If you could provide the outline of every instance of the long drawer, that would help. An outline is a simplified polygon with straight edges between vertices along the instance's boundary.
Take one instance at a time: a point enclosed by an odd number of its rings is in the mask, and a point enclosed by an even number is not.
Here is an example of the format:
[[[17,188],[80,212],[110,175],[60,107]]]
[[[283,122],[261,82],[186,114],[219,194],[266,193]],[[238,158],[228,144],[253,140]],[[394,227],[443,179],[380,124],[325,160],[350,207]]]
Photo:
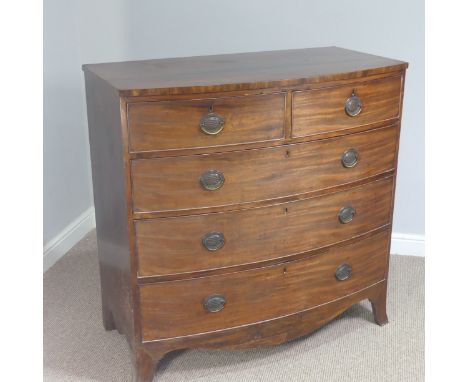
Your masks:
[[[285,93],[273,93],[275,94],[216,98],[208,98],[178,101],[140,102],[128,104],[129,147],[132,152],[208,147],[237,144],[278,140],[284,137],[285,107]]]
[[[400,116],[402,77],[397,76],[350,85],[305,91],[299,91],[293,92],[292,111],[292,137],[301,137],[341,130],[397,118]]]
[[[336,247],[325,253],[306,259],[274,266],[228,274],[185,280],[147,284],[139,287],[142,335],[144,341],[154,340],[214,331],[267,320],[305,310],[348,295],[385,279],[390,233],[388,230],[344,247]]]
[[[161,276],[216,269],[259,262],[295,254],[322,247],[360,235],[388,224],[390,220],[393,181],[391,177],[349,190],[314,198],[264,207],[231,212],[168,218],[146,219],[135,222],[139,276]],[[345,213],[351,214],[344,220]]]
[[[149,212],[180,211],[201,208],[226,206],[273,199],[300,194],[344,184],[394,169],[397,138],[397,125],[384,128],[315,142],[287,145],[271,148],[247,150],[218,154],[194,155],[190,156],[133,160],[131,165],[133,197],[133,208],[135,212]]]

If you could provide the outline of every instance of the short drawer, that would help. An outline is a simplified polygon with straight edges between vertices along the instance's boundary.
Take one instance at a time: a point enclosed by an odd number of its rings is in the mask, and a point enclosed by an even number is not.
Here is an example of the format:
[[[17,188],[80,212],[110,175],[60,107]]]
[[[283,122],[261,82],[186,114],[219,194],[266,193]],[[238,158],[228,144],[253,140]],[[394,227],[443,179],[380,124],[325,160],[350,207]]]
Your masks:
[[[299,91],[293,92],[292,111],[292,136],[297,138],[346,129],[397,118],[400,114],[401,93],[402,85],[402,77],[398,76],[360,83],[353,85],[336,87],[306,91]]]
[[[246,150],[226,153],[166,158],[140,159],[132,161],[132,170],[133,207],[135,212],[158,212],[187,210],[199,208],[232,206],[237,204],[268,200],[304,193],[347,183],[388,171],[394,168],[398,128],[393,126],[367,132],[314,142],[288,145],[273,148]]]
[[[197,99],[182,101],[141,102],[129,103],[127,111],[129,134],[129,146],[131,152],[140,152],[158,150],[168,150],[197,148],[278,140],[284,137],[285,107],[285,93],[276,93],[274,94],[233,97]]]
[[[305,200],[292,202],[266,207],[231,212],[168,218],[149,219],[135,222],[139,271],[139,276],[159,276],[216,269],[259,262],[304,252],[322,247],[360,235],[388,224],[390,220],[393,181],[393,177],[349,190]],[[350,214],[347,220],[343,220],[343,214]]]
[[[306,310],[351,294],[385,279],[386,273],[389,239],[389,231],[385,231],[371,237],[346,246],[335,247],[326,253],[302,260],[274,266],[216,276],[143,285],[139,287],[142,335],[144,341],[161,339],[219,330],[263,321]]]

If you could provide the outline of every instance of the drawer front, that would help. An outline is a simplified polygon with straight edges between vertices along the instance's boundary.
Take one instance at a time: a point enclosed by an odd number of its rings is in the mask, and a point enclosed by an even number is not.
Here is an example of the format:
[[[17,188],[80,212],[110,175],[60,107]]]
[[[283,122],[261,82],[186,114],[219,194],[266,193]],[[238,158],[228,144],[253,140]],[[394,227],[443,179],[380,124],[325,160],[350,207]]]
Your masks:
[[[143,285],[139,286],[143,340],[153,340],[213,331],[267,320],[301,311],[349,295],[384,279],[386,274],[389,238],[389,231],[384,231],[371,237],[346,246],[335,247],[327,252],[307,259],[269,267],[210,277]]]
[[[272,199],[299,194],[343,184],[381,173],[393,169],[398,131],[396,126],[321,141],[263,149],[246,150],[220,154],[199,155],[169,158],[132,160],[133,206],[135,212],[166,211],[184,210],[214,206],[225,206]],[[351,167],[345,167],[342,162],[344,153],[350,153],[352,148],[357,156],[357,163]],[[346,161],[353,158],[348,155]]]
[[[365,82],[353,85],[307,91],[301,91],[293,92],[292,113],[292,137],[302,137],[351,128],[396,118],[400,116],[400,98],[402,83],[402,77],[392,77],[379,80]]]
[[[141,102],[128,104],[129,147],[132,152],[206,147],[277,140],[284,137],[285,107],[285,93],[276,93],[275,94],[179,101]]]
[[[393,177],[349,190],[311,199],[292,202],[266,207],[223,213],[143,220],[135,222],[139,270],[139,276],[165,275],[214,269],[258,262],[312,250],[360,235],[389,223],[390,219],[393,182]],[[355,214],[350,222],[342,222],[339,215],[348,207],[354,208]]]

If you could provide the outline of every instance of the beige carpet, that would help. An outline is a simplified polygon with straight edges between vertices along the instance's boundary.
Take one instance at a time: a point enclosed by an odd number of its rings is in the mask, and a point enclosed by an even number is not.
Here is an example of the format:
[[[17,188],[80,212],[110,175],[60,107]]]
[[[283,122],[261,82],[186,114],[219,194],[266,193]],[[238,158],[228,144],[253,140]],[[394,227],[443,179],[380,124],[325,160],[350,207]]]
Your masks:
[[[370,305],[367,301],[353,307],[346,313],[323,328],[304,338],[276,347],[229,352],[225,351],[190,350],[171,353],[161,363],[155,380],[159,382],[204,381],[208,382],[233,381],[249,381],[288,382],[297,381],[344,382],[352,381],[363,382],[412,381],[424,381],[424,260],[420,258],[399,256],[392,256],[388,300],[388,314],[390,322],[387,326],[379,327],[373,323]],[[126,341],[116,331],[105,332],[101,323],[100,293],[95,234],[93,231],[44,275],[44,380],[56,382],[95,381],[131,381],[131,363]]]

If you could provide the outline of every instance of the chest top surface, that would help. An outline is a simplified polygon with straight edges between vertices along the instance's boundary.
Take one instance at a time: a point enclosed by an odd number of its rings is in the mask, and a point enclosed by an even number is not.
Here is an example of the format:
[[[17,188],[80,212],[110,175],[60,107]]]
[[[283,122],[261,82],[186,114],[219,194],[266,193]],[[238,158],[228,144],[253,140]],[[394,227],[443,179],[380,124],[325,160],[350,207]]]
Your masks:
[[[343,80],[399,71],[407,67],[405,62],[336,47],[315,48],[204,56],[93,64],[84,65],[83,70],[93,73],[111,85],[123,96],[133,96],[200,93],[205,92],[260,89],[261,88],[291,86],[326,81]]]

